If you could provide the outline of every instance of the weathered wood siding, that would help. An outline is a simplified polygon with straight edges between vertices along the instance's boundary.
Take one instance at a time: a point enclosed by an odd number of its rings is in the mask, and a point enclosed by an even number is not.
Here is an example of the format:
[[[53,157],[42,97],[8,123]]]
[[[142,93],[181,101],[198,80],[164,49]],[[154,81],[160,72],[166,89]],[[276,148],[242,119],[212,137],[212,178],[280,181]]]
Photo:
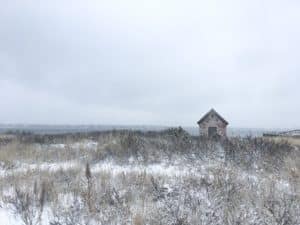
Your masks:
[[[227,124],[224,123],[219,117],[214,114],[210,114],[210,115],[206,117],[204,121],[202,121],[199,125],[199,131],[200,135],[204,136],[208,136],[208,131],[209,127],[216,127],[217,129],[217,134],[224,137],[225,136],[227,135]]]

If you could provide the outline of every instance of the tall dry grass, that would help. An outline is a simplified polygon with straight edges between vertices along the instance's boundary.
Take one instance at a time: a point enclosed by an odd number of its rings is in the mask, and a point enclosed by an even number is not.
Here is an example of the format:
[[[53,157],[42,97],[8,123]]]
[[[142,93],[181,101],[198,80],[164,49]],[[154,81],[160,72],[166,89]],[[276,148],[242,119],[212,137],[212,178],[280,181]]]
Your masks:
[[[96,149],[72,148],[72,142],[79,142],[85,139],[80,138],[76,140],[68,138],[51,139],[51,143],[59,144],[64,143],[68,147],[60,148],[51,148],[49,144],[17,141],[0,147],[0,160],[14,163],[15,168],[1,168],[6,171],[13,171],[0,178],[0,194],[2,201],[15,207],[21,202],[28,204],[28,208],[38,210],[37,203],[26,198],[37,199],[33,193],[41,193],[32,191],[35,183],[45,184],[44,198],[45,206],[54,215],[51,219],[51,224],[89,224],[93,220],[100,224],[190,224],[194,225],[207,224],[284,224],[292,225],[299,224],[299,209],[300,205],[299,184],[299,152],[288,143],[271,141],[258,138],[238,138],[222,141],[205,139],[199,140],[190,136],[183,131],[177,129],[155,134],[134,133],[129,131],[105,133],[90,139],[99,143]],[[39,168],[18,173],[13,173],[18,166],[16,162],[26,163],[62,162],[71,160],[78,160],[77,166],[58,170],[44,170]],[[183,169],[195,168],[192,173],[178,175],[148,172],[146,167],[154,163],[175,164]],[[125,166],[129,164],[140,165],[142,170],[119,172],[99,169],[93,173],[92,167],[96,164],[100,164],[105,160],[111,160],[119,166]],[[9,191],[9,190],[20,190],[19,194]]]

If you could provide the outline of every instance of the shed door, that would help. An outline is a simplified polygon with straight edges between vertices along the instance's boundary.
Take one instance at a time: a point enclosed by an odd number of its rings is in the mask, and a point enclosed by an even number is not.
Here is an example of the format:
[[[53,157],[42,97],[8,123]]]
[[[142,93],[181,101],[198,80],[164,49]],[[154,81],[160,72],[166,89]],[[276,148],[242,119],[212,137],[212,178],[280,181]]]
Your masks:
[[[208,136],[211,137],[217,135],[217,127],[209,127],[208,130]]]

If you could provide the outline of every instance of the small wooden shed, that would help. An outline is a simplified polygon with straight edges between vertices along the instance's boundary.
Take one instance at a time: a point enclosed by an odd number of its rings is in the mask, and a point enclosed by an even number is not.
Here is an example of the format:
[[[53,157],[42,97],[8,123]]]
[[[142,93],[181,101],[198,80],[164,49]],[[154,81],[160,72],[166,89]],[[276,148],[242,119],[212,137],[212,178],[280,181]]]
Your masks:
[[[212,109],[207,113],[197,122],[199,126],[199,130],[200,136],[205,136],[212,137],[217,136],[226,137],[227,135],[227,127],[229,123],[219,114],[213,109]]]

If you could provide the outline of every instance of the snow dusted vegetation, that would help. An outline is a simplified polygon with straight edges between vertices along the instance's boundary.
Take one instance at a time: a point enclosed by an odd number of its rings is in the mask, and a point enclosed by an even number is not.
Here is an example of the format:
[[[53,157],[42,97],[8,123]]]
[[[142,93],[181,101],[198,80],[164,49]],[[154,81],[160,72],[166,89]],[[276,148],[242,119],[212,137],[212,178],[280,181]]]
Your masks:
[[[300,225],[300,155],[298,147],[282,141],[275,142],[261,138],[231,138],[227,140],[210,140],[193,137],[181,129],[170,129],[165,131],[156,132],[120,131],[95,132],[83,134],[65,134],[51,135],[25,134],[12,136],[7,140],[2,142],[0,148],[0,225],[89,225],[99,224],[168,225],[213,225],[250,224],[261,225],[265,224]]]

